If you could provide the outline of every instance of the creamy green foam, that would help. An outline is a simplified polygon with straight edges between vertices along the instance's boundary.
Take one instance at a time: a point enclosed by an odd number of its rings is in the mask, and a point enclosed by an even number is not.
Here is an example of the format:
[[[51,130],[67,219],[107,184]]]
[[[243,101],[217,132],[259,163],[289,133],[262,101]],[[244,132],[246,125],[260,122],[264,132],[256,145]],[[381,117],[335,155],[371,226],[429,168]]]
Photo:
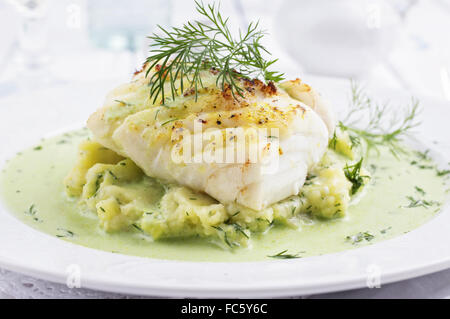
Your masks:
[[[348,217],[327,221],[311,220],[306,215],[299,230],[276,226],[266,233],[253,236],[250,248],[239,248],[232,251],[224,250],[204,239],[198,238],[154,241],[136,229],[128,232],[106,233],[99,228],[97,215],[88,211],[80,211],[80,206],[65,195],[63,180],[75,163],[78,143],[86,137],[86,131],[76,131],[44,141],[39,146],[22,152],[8,162],[1,174],[1,188],[2,198],[6,205],[17,218],[34,228],[54,236],[80,245],[112,252],[153,258],[198,261],[244,261],[269,260],[268,255],[274,255],[284,250],[304,257],[335,252],[371,244],[398,236],[417,228],[435,216],[446,199],[446,187],[444,179],[436,174],[433,164],[414,155],[397,160],[386,150],[382,149],[379,157],[373,158],[369,167],[372,171],[372,179],[358,203],[350,207]]]

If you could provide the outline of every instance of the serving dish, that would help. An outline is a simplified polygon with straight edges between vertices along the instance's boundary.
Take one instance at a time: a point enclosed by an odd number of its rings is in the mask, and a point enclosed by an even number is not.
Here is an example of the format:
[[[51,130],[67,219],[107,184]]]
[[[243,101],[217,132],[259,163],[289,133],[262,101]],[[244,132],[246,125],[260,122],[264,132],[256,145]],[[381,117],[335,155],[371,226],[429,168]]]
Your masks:
[[[182,297],[267,297],[300,295],[349,289],[392,282],[422,275],[450,267],[449,231],[450,215],[448,203],[435,218],[421,227],[407,234],[380,243],[338,253],[292,260],[272,260],[257,262],[224,263],[208,262],[184,262],[152,259],[109,253],[72,244],[37,231],[21,223],[2,206],[0,212],[0,267],[57,282],[66,283],[78,275],[82,287],[122,293]],[[77,111],[73,116],[58,123],[55,118],[66,118],[68,112],[57,108],[60,100],[48,101],[48,94],[43,94],[40,98],[34,99],[35,108],[30,108],[27,100],[12,99],[0,109],[2,154],[1,159],[2,163],[20,150],[38,142],[39,136],[54,135],[55,130],[66,131],[67,125],[78,118],[81,122],[92,105],[87,105]],[[448,163],[450,145],[445,120],[450,114],[450,108],[447,102],[420,96],[421,103],[425,111],[421,114],[423,124],[417,131],[418,141],[410,141],[420,149],[431,149],[430,156],[444,168]],[[348,97],[348,82],[326,80],[321,87],[327,96],[333,96],[337,106],[345,105]],[[372,93],[394,101],[407,101],[410,97],[406,94],[386,89],[377,89]],[[52,95],[71,96],[68,88]]]

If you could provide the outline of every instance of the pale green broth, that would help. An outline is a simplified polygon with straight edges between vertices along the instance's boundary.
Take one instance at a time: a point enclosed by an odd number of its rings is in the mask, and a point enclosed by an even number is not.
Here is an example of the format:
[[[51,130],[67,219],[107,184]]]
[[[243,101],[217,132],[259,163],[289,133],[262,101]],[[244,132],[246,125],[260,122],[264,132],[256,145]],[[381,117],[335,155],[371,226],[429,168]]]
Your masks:
[[[40,145],[22,152],[8,162],[1,174],[1,191],[4,202],[11,212],[19,219],[37,230],[80,245],[116,253],[163,259],[194,261],[248,261],[269,260],[270,256],[285,250],[289,253],[304,257],[336,252],[371,244],[398,236],[419,227],[436,215],[447,197],[445,179],[439,176],[432,162],[415,154],[397,159],[385,149],[381,149],[380,156],[372,158],[369,167],[372,172],[371,182],[365,189],[358,202],[350,207],[347,217],[328,221],[313,220],[305,216],[299,229],[276,226],[265,233],[254,236],[250,247],[225,250],[201,238],[178,239],[155,241],[143,234],[137,229],[127,232],[107,233],[100,229],[97,217],[93,212],[81,211],[75,200],[67,197],[64,190],[63,180],[76,161],[78,143],[87,137],[87,130],[81,130],[72,132],[43,141]]]

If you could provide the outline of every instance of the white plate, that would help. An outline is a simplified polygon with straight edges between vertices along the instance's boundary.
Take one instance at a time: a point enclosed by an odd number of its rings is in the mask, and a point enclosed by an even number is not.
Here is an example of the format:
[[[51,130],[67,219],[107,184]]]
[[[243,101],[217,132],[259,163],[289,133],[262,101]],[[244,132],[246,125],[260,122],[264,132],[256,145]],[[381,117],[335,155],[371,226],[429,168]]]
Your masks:
[[[327,292],[364,287],[372,275],[380,274],[382,284],[414,277],[450,268],[450,212],[448,204],[437,217],[418,229],[400,237],[366,247],[339,253],[302,259],[248,263],[200,263],[157,260],[114,254],[78,246],[39,232],[21,223],[6,211],[0,204],[0,267],[56,282],[65,283],[74,265],[80,270],[82,287],[114,292],[143,295],[185,297],[264,297],[287,296]],[[0,101],[0,164],[24,147],[31,144],[48,133],[85,119],[101,100],[102,91],[95,95],[88,93],[98,91],[80,86],[50,91],[40,91],[37,96],[16,98]],[[448,121],[450,117],[450,103],[422,97],[424,124],[418,134],[424,143],[440,150],[442,154],[432,153],[442,163],[448,163],[450,148]],[[338,105],[344,105],[348,91],[348,84],[333,83],[328,81],[321,89]],[[410,97],[388,90],[379,90],[377,96],[405,102]]]

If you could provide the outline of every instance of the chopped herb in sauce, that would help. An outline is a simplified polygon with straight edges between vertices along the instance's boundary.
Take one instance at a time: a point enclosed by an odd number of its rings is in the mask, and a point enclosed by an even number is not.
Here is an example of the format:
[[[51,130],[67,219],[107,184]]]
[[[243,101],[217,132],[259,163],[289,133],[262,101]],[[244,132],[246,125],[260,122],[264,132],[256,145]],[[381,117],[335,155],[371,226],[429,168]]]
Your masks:
[[[415,186],[415,190],[420,194],[424,196],[425,194],[426,196],[426,192],[421,188],[417,186]]]
[[[141,228],[136,224],[132,224],[133,227],[139,231],[143,233],[145,232],[141,229],[143,228]]]
[[[37,211],[35,206],[36,205],[32,204],[25,213],[26,214],[32,216],[36,215]]]
[[[428,165],[422,164],[415,160],[414,160],[410,162],[410,164],[419,168],[420,169],[435,169],[435,166],[433,165]]]
[[[365,241],[369,242],[375,238],[375,236],[371,234],[372,233],[365,231],[367,232],[360,232],[355,235],[346,237],[346,240],[350,242],[354,245],[362,242]]]
[[[450,174],[450,170],[446,169],[448,170],[438,170],[438,168],[436,172],[437,176],[442,177],[447,175]]]
[[[249,237],[247,233],[245,233],[244,228],[241,228],[243,227],[238,224],[237,223],[233,224],[233,225],[236,231],[240,233],[245,237],[248,239],[249,239]]]
[[[57,231],[61,234],[57,234],[56,237],[61,238],[71,238],[75,236],[75,233],[69,230],[62,228],[58,228]]]
[[[239,245],[235,243],[231,243],[228,238],[227,232],[223,230],[220,226],[210,226],[212,227],[220,232],[224,234],[224,242],[231,248],[235,247],[233,246],[237,246]]]
[[[406,206],[402,206],[405,208],[414,208],[418,207],[429,208],[429,207],[438,205],[441,204],[435,201],[430,201],[422,199],[415,199],[415,198],[411,196],[410,196],[405,197],[409,200],[409,204]]]
[[[270,255],[268,256],[269,258],[282,259],[295,259],[300,258],[302,257],[298,254],[290,254],[289,255],[288,250],[284,250],[274,255]]]
[[[418,151],[416,151],[414,152],[416,156],[420,159],[424,161],[429,161],[432,159],[429,156],[429,154],[430,150],[426,150],[422,152]]]

